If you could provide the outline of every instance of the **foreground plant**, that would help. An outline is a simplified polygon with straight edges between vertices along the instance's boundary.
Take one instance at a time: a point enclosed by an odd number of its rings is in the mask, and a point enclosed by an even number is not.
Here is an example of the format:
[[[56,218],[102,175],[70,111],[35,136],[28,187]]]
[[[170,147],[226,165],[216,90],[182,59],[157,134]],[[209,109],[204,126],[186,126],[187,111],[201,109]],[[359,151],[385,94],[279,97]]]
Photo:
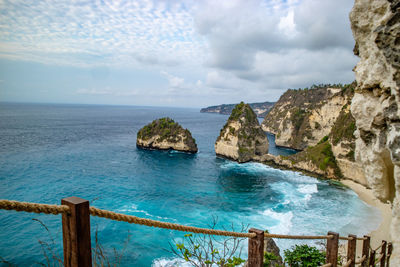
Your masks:
[[[178,257],[189,263],[193,266],[200,267],[209,267],[213,266],[228,267],[238,266],[245,262],[245,260],[241,258],[241,254],[243,246],[241,242],[247,238],[229,237],[218,237],[213,235],[199,234],[185,234],[181,242],[177,242],[174,240],[173,244],[170,243],[171,252]],[[213,222],[209,227],[214,230],[217,223],[217,219],[213,218]],[[242,224],[240,232],[244,232],[247,231],[247,227]],[[235,231],[232,225],[230,231]]]
[[[296,245],[290,250],[285,250],[284,253],[285,257],[285,261],[289,266],[294,267],[316,267],[325,264],[325,253],[320,251],[315,247],[304,244],[302,245]]]

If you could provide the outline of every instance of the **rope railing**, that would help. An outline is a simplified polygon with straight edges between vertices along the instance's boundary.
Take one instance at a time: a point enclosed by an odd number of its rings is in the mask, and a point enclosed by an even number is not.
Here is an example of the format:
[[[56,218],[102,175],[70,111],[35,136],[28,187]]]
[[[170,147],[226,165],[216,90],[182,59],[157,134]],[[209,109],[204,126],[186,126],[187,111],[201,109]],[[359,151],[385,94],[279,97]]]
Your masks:
[[[0,199],[0,209],[9,210],[21,211],[37,213],[41,213],[57,215],[58,214],[68,213],[70,212],[70,208],[68,206],[64,205],[53,205],[37,203],[25,202],[16,201],[10,200],[6,200]]]
[[[364,255],[363,256],[360,260],[355,262],[355,264],[360,264],[364,262],[367,258],[367,257],[368,256]]]
[[[381,243],[377,248],[373,249],[371,247],[371,249],[376,251],[382,247],[384,243]]]
[[[179,224],[160,221],[123,214],[107,210],[100,209],[89,205],[89,201],[74,197],[62,199],[62,205],[54,205],[6,200],[0,200],[0,209],[39,213],[51,214],[55,215],[62,214],[63,237],[64,253],[64,266],[75,266],[82,260],[89,264],[83,266],[91,266],[90,215],[107,219],[126,222],[134,224],[173,230],[211,235],[236,237],[249,239],[248,253],[249,261],[249,267],[258,266],[263,263],[263,250],[259,246],[263,247],[265,237],[281,239],[297,239],[310,240],[327,239],[326,264],[321,267],[337,267],[338,248],[339,240],[347,240],[348,246],[347,251],[347,261],[343,266],[353,266],[356,264],[361,264],[365,266],[367,260],[374,264],[380,261],[383,265],[388,262],[392,251],[392,243],[388,243],[387,256],[386,253],[386,241],[382,241],[382,244],[373,251],[370,245],[370,236],[358,237],[352,234],[347,237],[340,236],[336,233],[330,232],[326,235],[291,235],[273,234],[256,229],[250,229],[248,233],[187,226]],[[363,240],[362,258],[358,261],[355,260],[356,240]],[[375,260],[375,252],[381,248],[380,256]],[[80,245],[76,245],[79,239]]]
[[[174,223],[165,222],[129,215],[118,213],[112,211],[104,210],[92,206],[88,209],[90,210],[90,215],[118,221],[122,221],[135,224],[161,228],[180,231],[198,233],[213,235],[237,237],[252,238],[257,234],[251,233],[246,233],[229,231],[195,227],[182,225]],[[70,212],[70,208],[66,205],[53,205],[37,203],[15,201],[11,200],[0,200],[0,209],[21,211],[37,213],[54,214],[54,215],[68,213]],[[302,239],[306,240],[321,239],[328,239],[332,236],[326,235],[313,236],[311,235],[288,235],[264,233],[265,238],[266,237],[281,239]]]
[[[178,224],[165,222],[149,219],[138,217],[131,215],[127,215],[114,212],[106,210],[102,210],[94,207],[89,208],[91,216],[96,216],[118,221],[122,221],[135,224],[144,225],[148,226],[173,230],[188,232],[206,234],[212,235],[227,236],[235,237],[252,238],[257,235],[254,233],[244,233],[228,231],[212,229],[195,227],[191,226],[186,226]]]

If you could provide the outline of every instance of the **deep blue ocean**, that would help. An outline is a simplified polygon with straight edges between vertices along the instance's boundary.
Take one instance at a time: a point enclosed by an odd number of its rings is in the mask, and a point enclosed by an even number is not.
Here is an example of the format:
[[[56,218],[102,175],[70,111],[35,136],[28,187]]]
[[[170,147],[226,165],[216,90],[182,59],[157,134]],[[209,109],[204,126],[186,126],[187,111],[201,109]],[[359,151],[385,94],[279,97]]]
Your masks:
[[[278,170],[258,163],[239,164],[215,157],[214,143],[228,116],[214,114],[200,113],[198,109],[115,106],[41,104],[18,104],[0,103],[0,198],[54,204],[59,204],[63,197],[76,196],[89,200],[96,207],[147,218],[206,228],[215,216],[219,219],[217,228],[228,227],[232,224],[239,230],[242,223],[274,233],[291,234],[325,234],[330,230],[345,234],[365,234],[378,227],[381,220],[379,211],[362,202],[353,191],[331,185],[326,181],[313,178],[295,172]],[[124,250],[121,266],[166,266],[174,263],[174,255],[167,251],[170,243],[183,237],[185,233],[128,224],[91,216],[92,242],[97,231],[99,240],[107,254],[112,255],[113,249]],[[39,241],[45,241],[62,257],[61,215],[42,215],[0,210],[0,255],[3,259],[20,266],[30,266],[46,262]],[[199,147],[199,152],[195,155],[174,152],[141,150],[136,148],[136,134],[139,129],[156,118],[169,116],[191,131]],[[277,240],[283,250],[299,241]],[[287,154],[290,150],[276,148],[271,144],[270,153]],[[38,219],[49,228],[49,232],[37,221],[31,219]],[[51,237],[56,242],[52,246]]]

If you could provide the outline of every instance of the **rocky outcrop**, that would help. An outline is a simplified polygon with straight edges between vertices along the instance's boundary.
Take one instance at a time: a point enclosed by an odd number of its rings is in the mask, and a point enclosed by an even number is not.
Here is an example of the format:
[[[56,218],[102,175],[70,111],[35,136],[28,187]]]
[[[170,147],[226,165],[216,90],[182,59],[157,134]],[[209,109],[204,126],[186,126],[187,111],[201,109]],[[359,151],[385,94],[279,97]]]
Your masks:
[[[350,15],[351,25],[355,42],[354,53],[360,57],[360,61],[354,69],[358,85],[351,106],[351,111],[355,119],[357,128],[356,133],[355,158],[363,166],[367,183],[372,189],[377,198],[384,202],[388,201],[392,202],[392,214],[391,235],[393,242],[393,256],[391,260],[391,266],[400,266],[400,88],[400,0],[356,0]]]
[[[253,160],[256,156],[260,156],[268,152],[268,140],[265,133],[262,130],[260,126],[256,115],[249,105],[242,102],[233,109],[233,110],[225,126],[221,129],[220,134],[215,143],[215,149],[216,155],[240,162],[241,163]]]
[[[303,171],[327,178],[339,179],[346,178],[353,180],[360,184],[367,185],[361,164],[355,161],[354,155],[355,143],[355,121],[350,111],[351,100],[355,92],[356,82],[346,85],[340,85],[335,88],[327,87],[322,87],[314,89],[294,90],[288,90],[281,98],[263,121],[263,130],[272,131],[276,134],[277,145],[295,148],[302,148],[303,151],[292,156],[280,158],[273,157],[268,160],[279,166]]]
[[[192,136],[189,130],[183,128],[177,123],[173,120],[169,118],[162,118],[156,120],[140,129],[137,134],[137,147],[145,149],[172,150],[174,150],[192,153],[196,153],[198,150],[195,140]]]
[[[267,266],[283,266],[283,260],[280,254],[280,250],[273,239],[268,237],[265,237],[264,239],[264,263],[266,263],[265,261],[268,260],[269,265]]]
[[[230,115],[232,111],[237,104],[224,104],[216,106],[212,106],[205,108],[203,108],[199,111],[202,113],[215,113],[227,115]],[[251,103],[249,104],[258,117],[264,118],[266,115],[271,109],[275,103],[276,102],[262,102],[260,103]]]
[[[334,156],[331,147],[330,141],[326,138],[321,140],[321,142],[315,146],[311,146],[306,149],[305,150],[290,156],[276,156],[268,154],[259,156],[255,160],[265,164],[280,168],[293,170],[302,172],[309,175],[332,179],[341,179],[343,176]]]
[[[283,260],[280,254],[280,250],[273,239],[268,237],[264,237],[264,266],[273,267],[284,266],[283,264]],[[244,267],[248,267],[248,262],[244,263]]]
[[[348,102],[349,96],[346,92],[347,87],[337,88],[327,87],[319,87],[312,89],[296,90],[290,89],[283,94],[265,118],[262,124],[263,130],[275,134],[275,139],[276,145],[286,147],[302,150],[310,146],[316,145],[323,137],[329,135],[334,124],[343,106]]]

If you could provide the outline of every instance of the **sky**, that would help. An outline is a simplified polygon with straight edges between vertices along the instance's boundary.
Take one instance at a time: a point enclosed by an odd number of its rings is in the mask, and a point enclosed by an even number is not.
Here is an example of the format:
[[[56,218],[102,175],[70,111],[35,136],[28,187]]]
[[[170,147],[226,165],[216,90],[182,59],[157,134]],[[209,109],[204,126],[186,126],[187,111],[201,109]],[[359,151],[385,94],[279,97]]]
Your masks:
[[[74,0],[33,1],[0,0],[0,101],[19,102],[101,104],[153,106],[202,107],[225,103],[277,101],[288,88],[301,88],[321,83],[348,83],[354,80],[353,68],[358,60],[353,54],[354,41],[352,35],[348,16],[353,4],[351,0],[229,0],[225,1],[175,0],[164,1]]]

